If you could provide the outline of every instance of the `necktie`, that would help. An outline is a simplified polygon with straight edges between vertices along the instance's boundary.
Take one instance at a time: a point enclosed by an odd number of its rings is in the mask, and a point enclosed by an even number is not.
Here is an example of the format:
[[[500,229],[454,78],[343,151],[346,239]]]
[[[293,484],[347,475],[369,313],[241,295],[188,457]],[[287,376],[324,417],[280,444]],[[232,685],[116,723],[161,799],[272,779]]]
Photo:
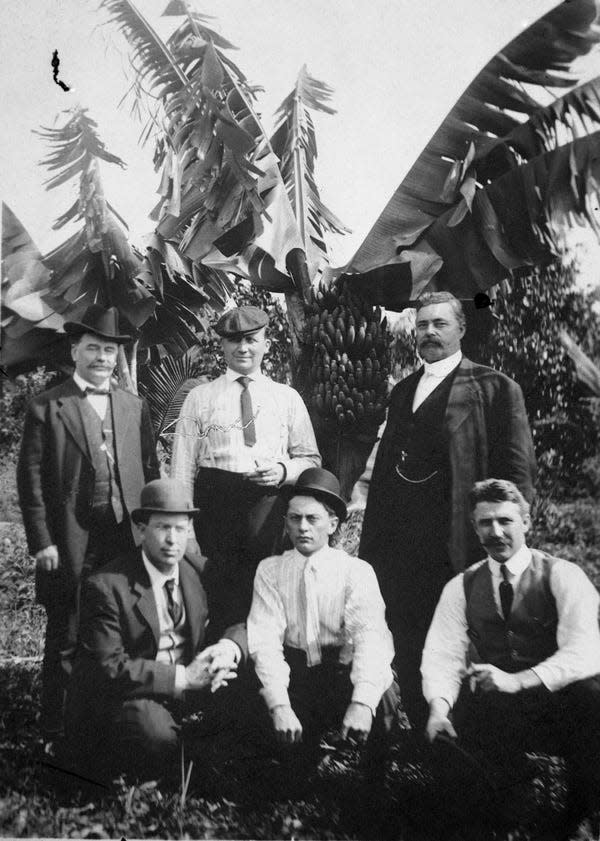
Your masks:
[[[502,612],[505,620],[509,617],[512,605],[514,594],[512,584],[510,583],[508,570],[506,568],[505,564],[502,564],[501,569],[503,580],[500,582],[499,589],[500,600]]]
[[[167,606],[169,615],[172,620],[175,629],[181,621],[183,613],[183,609],[180,603],[175,601],[174,596],[175,580],[171,578],[166,580],[164,585],[167,597]]]
[[[302,605],[304,611],[307,664],[310,668],[321,663],[321,648],[319,640],[319,634],[320,628],[315,576],[315,570],[308,559],[303,570]]]
[[[86,387],[85,392],[86,395],[92,394],[93,395],[105,395],[105,396],[109,394],[109,389],[103,389],[91,387]]]
[[[241,376],[237,378],[242,386],[241,399],[241,415],[244,440],[245,446],[253,446],[256,442],[256,434],[251,396],[248,387],[251,378],[245,376]]]

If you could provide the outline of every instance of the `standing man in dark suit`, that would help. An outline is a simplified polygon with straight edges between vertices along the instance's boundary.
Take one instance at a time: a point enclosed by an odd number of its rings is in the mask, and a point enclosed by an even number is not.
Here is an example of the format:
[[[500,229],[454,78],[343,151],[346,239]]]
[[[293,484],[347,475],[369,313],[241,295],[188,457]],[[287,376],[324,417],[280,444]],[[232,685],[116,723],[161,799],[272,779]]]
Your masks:
[[[66,322],[65,329],[72,342],[71,352],[76,371],[67,381],[33,398],[27,410],[17,471],[19,499],[30,553],[36,558],[36,599],[46,607],[47,625],[42,677],[42,709],[41,724],[48,753],[63,734],[65,692],[76,642],[81,578],[119,553],[135,546],[128,513],[137,506],[142,485],[159,475],[151,422],[146,403],[135,395],[110,385],[119,346],[131,338],[118,332],[118,310],[91,305],[80,322]]]
[[[204,709],[211,703],[211,694],[236,676],[237,666],[247,655],[245,623],[225,628],[216,616],[209,622],[206,596],[200,580],[200,568],[183,556],[191,530],[191,516],[197,512],[183,485],[175,480],[162,479],[149,482],[142,491],[140,507],[131,513],[142,535],[141,548],[113,560],[85,581],[82,592],[80,637],[69,693],[68,727],[76,750],[96,767],[104,755],[123,769],[134,769],[149,775],[164,769],[165,761],[176,756],[180,718],[185,709]],[[208,624],[217,642],[205,648]]]
[[[419,669],[425,637],[443,586],[454,574],[481,558],[482,552],[469,523],[468,493],[475,482],[493,476],[515,482],[527,500],[532,500],[535,465],[533,445],[521,389],[512,379],[488,367],[475,364],[461,355],[461,340],[466,329],[462,304],[447,291],[425,295],[418,302],[416,324],[417,347],[425,365],[396,385],[391,395],[386,427],[378,450],[369,491],[359,554],[374,565],[387,609],[387,620],[394,637],[398,675],[404,708],[414,729],[424,729],[428,710],[422,695]]]

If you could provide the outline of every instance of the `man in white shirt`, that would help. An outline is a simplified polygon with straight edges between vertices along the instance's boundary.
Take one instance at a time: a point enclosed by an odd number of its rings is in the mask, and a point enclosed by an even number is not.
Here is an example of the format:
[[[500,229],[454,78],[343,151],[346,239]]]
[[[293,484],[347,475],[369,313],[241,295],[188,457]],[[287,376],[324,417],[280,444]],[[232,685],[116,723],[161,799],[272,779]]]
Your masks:
[[[397,670],[404,708],[414,729],[423,731],[428,711],[421,694],[420,667],[423,643],[442,589],[452,575],[481,558],[481,549],[470,525],[467,498],[473,483],[491,476],[514,481],[529,501],[533,496],[534,457],[532,439],[520,386],[503,374],[485,366],[475,364],[462,355],[461,345],[466,323],[461,303],[449,291],[423,295],[417,304],[416,327],[417,347],[425,365],[396,385],[391,394],[386,426],[377,453],[369,489],[359,551],[359,555],[375,567],[387,611],[386,617],[394,638]]]
[[[47,612],[46,640],[42,670],[41,726],[46,741],[45,750],[50,754],[63,733],[64,699],[77,636],[80,579],[119,553],[135,548],[129,512],[137,505],[143,484],[159,476],[152,425],[147,405],[140,397],[111,384],[119,348],[132,338],[119,330],[118,309],[92,304],[79,322],[65,322],[65,330],[71,341],[71,355],[75,368],[72,378],[32,398],[27,410],[17,471],[18,494],[29,550],[36,563],[36,596]]]
[[[548,749],[565,757],[569,773],[569,798],[565,821],[567,833],[600,805],[600,635],[598,625],[598,592],[582,570],[576,565],[527,547],[524,539],[530,525],[529,505],[513,483],[491,479],[474,484],[469,499],[475,531],[488,556],[446,584],[428,633],[422,660],[423,692],[430,707],[426,733],[431,742],[441,735],[458,740],[458,744],[517,778],[522,773],[524,752]]]
[[[291,494],[286,512],[286,529],[294,548],[281,555],[264,559],[258,566],[248,624],[249,651],[262,687],[261,693],[269,711],[275,736],[280,744],[304,743],[313,750],[324,730],[337,726],[343,738],[350,737],[361,743],[366,742],[375,719],[379,732],[390,727],[396,713],[398,695],[391,668],[393,644],[384,616],[385,608],[372,567],[363,561],[329,545],[329,539],[347,515],[336,476],[320,468],[310,468],[301,474]]]
[[[148,483],[142,491],[140,507],[131,512],[143,538],[139,550],[116,558],[86,580],[82,594],[80,637],[69,694],[67,722],[71,739],[84,765],[87,758],[91,772],[102,756],[114,767],[134,769],[147,775],[165,770],[165,761],[175,758],[179,739],[179,721],[184,711],[207,708],[212,693],[236,677],[238,664],[244,660],[247,649],[245,624],[225,627],[218,617],[210,617],[198,567],[184,555],[195,512],[185,488],[175,480],[162,479]],[[218,641],[206,647],[207,626]]]
[[[282,519],[286,508],[281,489],[294,483],[302,471],[321,462],[308,412],[299,394],[289,386],[272,381],[261,373],[262,360],[270,345],[267,335],[268,315],[256,307],[244,306],[227,311],[214,328],[221,337],[227,371],[215,380],[192,389],[184,402],[174,437],[171,476],[183,482],[202,513],[195,523],[197,541],[207,560],[203,578],[212,615],[228,616],[231,622],[245,620],[251,603],[253,577],[258,561],[281,550],[283,534]],[[218,600],[218,594],[226,594],[225,602]]]

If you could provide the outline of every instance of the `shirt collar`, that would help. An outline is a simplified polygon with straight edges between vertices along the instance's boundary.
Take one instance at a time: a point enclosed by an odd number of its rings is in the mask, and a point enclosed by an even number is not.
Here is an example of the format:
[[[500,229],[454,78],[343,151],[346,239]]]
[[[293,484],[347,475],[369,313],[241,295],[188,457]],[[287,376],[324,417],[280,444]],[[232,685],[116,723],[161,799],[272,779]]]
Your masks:
[[[462,351],[458,349],[458,351],[446,358],[430,363],[424,361],[424,371],[425,375],[430,375],[440,379],[444,378],[456,368],[460,364],[462,357]]]
[[[531,561],[531,551],[524,543],[521,547],[504,565],[512,577],[521,575],[529,565]],[[503,565],[488,556],[488,564],[493,576],[497,578],[503,578],[501,568]]]
[[[225,376],[229,382],[233,382],[238,380],[240,376],[245,376],[229,368],[226,369]],[[248,376],[251,381],[260,381],[266,379],[266,377],[261,371],[257,371]]]
[[[316,569],[323,564],[327,562],[331,553],[332,547],[326,545],[308,558],[300,553],[298,550],[294,549],[294,556],[302,565],[306,565]]]
[[[89,388],[100,389],[110,391],[110,376],[104,381],[100,385],[95,385],[89,382],[83,378],[75,371],[73,374],[74,381],[81,391],[85,393],[86,389]]]
[[[151,584],[153,588],[163,588],[166,581],[170,579],[174,580],[177,587],[179,584],[179,563],[174,567],[172,571],[166,574],[157,569],[150,561],[144,551],[142,549],[142,560],[150,578]]]

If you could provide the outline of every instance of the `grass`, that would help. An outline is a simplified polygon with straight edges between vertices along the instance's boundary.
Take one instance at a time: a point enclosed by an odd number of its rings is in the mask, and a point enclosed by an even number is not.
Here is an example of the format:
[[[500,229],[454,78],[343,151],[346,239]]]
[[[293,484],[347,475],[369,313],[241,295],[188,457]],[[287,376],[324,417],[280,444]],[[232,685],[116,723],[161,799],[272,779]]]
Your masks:
[[[17,837],[236,838],[328,839],[393,838],[410,841],[462,838],[461,834],[452,834],[444,804],[436,803],[434,790],[407,731],[400,732],[376,787],[369,786],[359,764],[359,753],[353,749],[326,752],[303,790],[298,791],[298,781],[266,757],[195,760],[186,786],[178,775],[150,782],[121,778],[115,781],[110,791],[80,791],[62,786],[62,775],[40,764],[38,752],[39,667],[44,631],[44,611],[34,603],[32,562],[28,556],[22,527],[10,505],[11,522],[0,524],[0,759],[0,835]],[[572,502],[545,504],[531,544],[581,564],[599,587],[600,583],[600,527],[595,499],[582,499]],[[551,764],[541,764],[538,777],[525,790],[515,793],[516,812],[511,832],[494,832],[494,841],[532,841],[539,837],[539,828],[546,819],[551,824],[560,811],[563,790],[561,771]],[[354,512],[345,526],[340,541],[349,551],[356,552],[362,516]],[[7,501],[11,499],[10,482],[6,480],[2,490]]]

